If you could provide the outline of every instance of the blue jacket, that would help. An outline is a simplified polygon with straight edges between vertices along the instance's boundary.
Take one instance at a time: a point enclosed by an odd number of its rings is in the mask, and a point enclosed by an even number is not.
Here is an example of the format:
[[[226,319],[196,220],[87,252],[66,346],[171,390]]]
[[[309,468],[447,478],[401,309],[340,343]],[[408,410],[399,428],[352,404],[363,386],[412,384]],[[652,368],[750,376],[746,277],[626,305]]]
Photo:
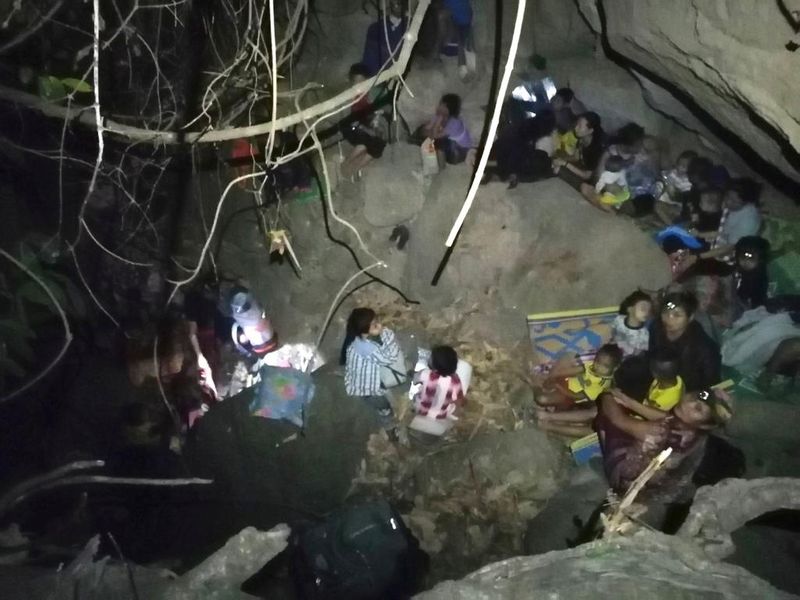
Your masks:
[[[444,0],[444,5],[450,12],[452,16],[452,19],[455,24],[463,27],[471,25],[472,21],[472,8],[469,0]]]
[[[371,76],[375,76],[389,59],[393,51],[395,59],[399,55],[402,45],[403,38],[407,29],[407,19],[403,18],[397,26],[393,28],[391,20],[387,19],[378,21],[369,26],[366,36],[362,62],[367,68]],[[387,48],[387,32],[389,45]]]

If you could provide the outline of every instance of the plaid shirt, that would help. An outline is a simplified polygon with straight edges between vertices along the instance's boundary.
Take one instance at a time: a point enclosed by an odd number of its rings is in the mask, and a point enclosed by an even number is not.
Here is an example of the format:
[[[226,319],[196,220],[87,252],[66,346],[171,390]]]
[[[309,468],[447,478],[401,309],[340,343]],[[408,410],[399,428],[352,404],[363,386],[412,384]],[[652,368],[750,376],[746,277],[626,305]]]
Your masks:
[[[382,366],[390,366],[396,361],[401,352],[394,333],[390,329],[384,328],[380,335],[381,345],[362,338],[356,338],[346,350],[345,377],[345,388],[348,395],[353,396],[372,396],[381,395],[385,392],[381,385],[380,371]]]

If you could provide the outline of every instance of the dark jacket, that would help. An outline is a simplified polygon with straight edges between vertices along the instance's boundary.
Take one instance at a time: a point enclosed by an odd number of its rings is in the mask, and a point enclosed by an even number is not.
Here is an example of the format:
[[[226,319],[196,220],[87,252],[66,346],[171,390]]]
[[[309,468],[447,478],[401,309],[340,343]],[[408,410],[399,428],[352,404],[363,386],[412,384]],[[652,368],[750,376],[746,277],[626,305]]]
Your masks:
[[[408,23],[406,17],[401,20],[397,27],[392,26],[391,19],[379,20],[369,26],[366,36],[362,62],[367,68],[371,77],[376,75],[392,56],[396,59],[398,58]],[[390,67],[391,63],[385,66]]]
[[[705,332],[697,322],[691,321],[683,335],[676,340],[672,341],[668,339],[660,320],[656,320],[651,331],[649,347],[651,353],[657,349],[666,348],[673,349],[680,356],[680,367],[679,374],[682,378],[688,392],[697,391],[715,385],[721,381],[721,356],[719,347]]]

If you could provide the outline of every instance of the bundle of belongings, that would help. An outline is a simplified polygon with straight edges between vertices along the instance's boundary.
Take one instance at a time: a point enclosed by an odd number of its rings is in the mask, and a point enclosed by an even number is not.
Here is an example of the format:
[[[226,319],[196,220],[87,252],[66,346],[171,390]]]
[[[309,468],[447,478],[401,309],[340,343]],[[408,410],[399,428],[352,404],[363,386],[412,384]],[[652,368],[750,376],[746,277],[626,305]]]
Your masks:
[[[307,407],[314,397],[315,387],[309,374],[293,368],[282,368],[266,365],[262,365],[259,370],[254,395],[249,407],[251,415],[271,419],[284,420],[299,427],[303,427]]]
[[[404,523],[397,511],[384,500],[343,508],[318,521],[293,524],[288,547],[268,564],[267,568],[276,563],[287,564],[298,597],[307,600],[376,600],[409,598],[420,589],[420,584],[428,566],[428,557],[419,547],[419,543]]]

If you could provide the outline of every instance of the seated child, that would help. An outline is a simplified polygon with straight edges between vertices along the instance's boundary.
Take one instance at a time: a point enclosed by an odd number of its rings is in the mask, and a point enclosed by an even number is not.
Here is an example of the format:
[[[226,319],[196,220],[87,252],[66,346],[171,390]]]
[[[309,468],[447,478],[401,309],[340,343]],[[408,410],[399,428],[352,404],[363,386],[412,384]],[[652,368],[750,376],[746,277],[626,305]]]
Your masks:
[[[569,161],[577,160],[578,139],[574,131],[577,119],[573,115],[568,119],[557,119],[557,141],[554,156]]]
[[[694,231],[691,233],[696,233],[697,237],[708,240],[716,238],[719,227],[722,214],[722,205],[723,195],[720,189],[710,188],[699,193],[696,202],[692,202],[691,213],[691,221]]]
[[[420,144],[427,138],[433,138],[439,160],[440,168],[447,164],[458,164],[465,161],[467,154],[474,143],[464,122],[459,116],[461,108],[461,98],[455,94],[445,94],[441,99],[434,116],[429,122],[420,126],[410,138],[411,143]]]
[[[660,351],[656,351],[649,361],[650,369],[653,378],[644,405],[664,412],[668,412],[677,405],[684,393],[685,389],[684,382],[678,374],[680,366],[679,356],[675,351],[668,349],[661,349]]]
[[[651,316],[653,304],[650,295],[638,290],[624,299],[620,306],[619,314],[612,323],[612,331],[611,342],[619,346],[625,357],[644,353],[648,350],[649,342],[649,332],[646,325]]]
[[[341,172],[343,176],[348,177],[353,176],[374,159],[382,156],[386,143],[373,126],[373,121],[376,115],[375,103],[382,92],[382,88],[374,87],[357,99],[351,107],[351,116],[341,122],[340,129],[343,136],[353,147],[351,154],[345,159],[341,166]],[[352,86],[364,81],[369,78],[369,70],[362,62],[351,65],[349,72],[349,79]]]
[[[679,194],[683,194],[689,192],[692,188],[692,184],[689,178],[689,166],[692,160],[698,157],[697,152],[688,150],[681,153],[676,160],[675,165],[671,170],[664,171],[662,174],[664,185],[663,195],[658,199],[662,201],[680,204]]]
[[[414,383],[422,384],[413,399],[414,410],[417,415],[440,419],[445,419],[452,416],[458,406],[463,406],[465,400],[461,381],[456,371],[458,363],[458,356],[455,350],[449,346],[437,346],[432,349],[428,368],[418,372],[414,378]]]
[[[614,373],[623,358],[622,350],[614,344],[606,344],[598,350],[592,362],[584,365],[577,355],[566,360],[557,361],[544,383],[535,395],[534,400],[538,406],[537,419],[540,428],[552,432],[573,437],[579,437],[591,433],[591,423],[597,413],[595,402],[601,393],[611,388]]]
[[[601,204],[615,208],[619,208],[622,204],[630,198],[630,191],[628,187],[624,166],[625,164],[624,159],[616,155],[612,155],[607,158],[604,171],[600,176],[595,186],[595,190],[600,196],[600,200]]]

